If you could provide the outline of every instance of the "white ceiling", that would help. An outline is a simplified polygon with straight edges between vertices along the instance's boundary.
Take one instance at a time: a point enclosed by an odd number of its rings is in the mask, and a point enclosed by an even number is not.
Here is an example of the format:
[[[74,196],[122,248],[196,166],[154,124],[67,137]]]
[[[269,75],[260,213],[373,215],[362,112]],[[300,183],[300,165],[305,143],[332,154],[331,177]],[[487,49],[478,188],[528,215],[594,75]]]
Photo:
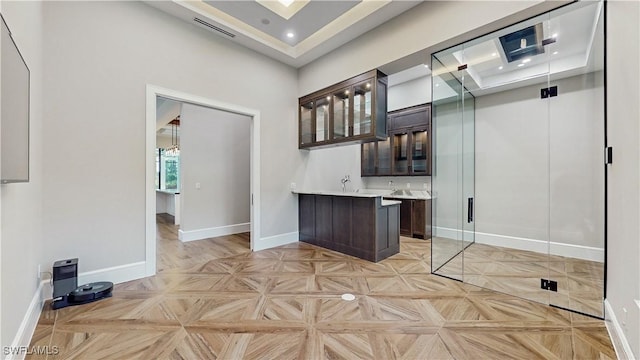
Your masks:
[[[440,63],[434,60],[434,84],[440,83],[445,86],[444,79],[438,79],[441,74],[449,73],[462,78],[466,89],[476,96],[509,89],[590,72],[603,69],[602,55],[593,53],[603,48],[602,44],[603,40],[599,34],[603,34],[602,3],[594,2],[583,2],[573,6],[562,8],[551,13],[539,16],[499,31],[435,54]],[[526,28],[536,24],[542,24],[542,39],[555,39],[553,43],[544,46],[544,52],[518,61],[508,62],[498,37]],[[458,72],[458,66],[467,64],[466,71]],[[447,94],[456,93],[447,91]],[[434,98],[438,93],[434,92]]]
[[[331,1],[313,0],[295,1],[288,7],[298,11],[287,19],[283,17],[288,8],[275,1],[263,0],[259,1],[201,0],[192,1],[175,0],[171,1],[146,1],[146,3],[190,23],[211,31],[212,36],[221,36],[229,40],[262,53],[275,59],[295,67],[300,67],[335,49],[417,5],[423,2],[416,0],[363,0]],[[286,36],[288,32],[295,34],[290,38]]]

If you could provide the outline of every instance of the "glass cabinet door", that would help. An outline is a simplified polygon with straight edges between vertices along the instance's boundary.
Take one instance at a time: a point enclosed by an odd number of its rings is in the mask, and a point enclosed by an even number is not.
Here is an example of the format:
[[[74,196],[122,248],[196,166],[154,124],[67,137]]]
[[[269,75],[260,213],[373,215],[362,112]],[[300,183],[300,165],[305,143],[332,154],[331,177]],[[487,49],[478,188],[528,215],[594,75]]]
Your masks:
[[[332,139],[341,139],[349,136],[349,89],[342,89],[332,94],[333,116],[333,126],[332,124],[333,132]]]
[[[371,142],[367,143],[363,143],[361,148],[362,150],[361,159],[362,157],[362,163],[361,176],[371,176],[376,175],[375,163],[376,149],[376,142]]]
[[[300,106],[300,124],[299,122],[300,130],[300,143],[304,145],[313,143],[312,120],[313,102],[309,102]]]
[[[409,170],[409,160],[408,153],[409,133],[398,133],[392,135],[393,147],[393,171],[394,175],[408,174]]]
[[[354,99],[353,134],[354,136],[371,133],[372,129],[371,127],[372,105],[372,89],[371,80],[366,82],[358,84],[354,86]]]
[[[329,106],[330,101],[331,97],[317,99],[315,102],[315,142],[320,142],[328,140],[329,118],[330,111]]]
[[[377,142],[377,175],[391,175],[391,138],[387,138],[386,140]]]
[[[411,152],[411,158],[412,162],[411,167],[412,174],[427,175],[429,171],[428,164],[428,151],[429,147],[427,143],[427,129],[421,130],[413,130],[411,134],[412,135]]]

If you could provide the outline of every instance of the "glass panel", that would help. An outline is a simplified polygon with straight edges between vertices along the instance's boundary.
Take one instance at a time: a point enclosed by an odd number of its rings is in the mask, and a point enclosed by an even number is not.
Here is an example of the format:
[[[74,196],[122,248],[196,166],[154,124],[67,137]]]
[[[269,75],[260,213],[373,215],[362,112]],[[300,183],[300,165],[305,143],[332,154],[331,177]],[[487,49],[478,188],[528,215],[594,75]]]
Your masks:
[[[316,116],[315,119],[315,141],[318,142],[328,140],[329,113],[329,104],[331,97],[322,98],[315,101]]]
[[[405,133],[392,134],[393,140],[393,174],[396,175],[407,174],[409,170],[408,145],[408,140],[409,134]]]
[[[604,137],[604,33],[603,4],[598,2],[587,2],[580,5],[553,11],[548,22],[548,34],[556,35],[556,41],[546,47],[550,63],[550,85],[559,87],[557,97],[549,98],[549,170],[550,178],[549,211],[551,251],[550,258],[551,279],[558,281],[558,292],[550,292],[550,304],[600,317],[604,317],[604,213]],[[557,251],[567,248],[591,249],[587,252]],[[571,75],[566,73],[569,67],[573,67]]]
[[[427,134],[427,130],[426,129],[422,130],[416,130],[412,131],[412,144],[411,148],[412,170],[413,173],[422,175],[426,175],[428,171],[427,165],[428,153]]]
[[[462,169],[463,157],[462,89],[461,76],[458,72],[458,66],[462,64],[452,55],[462,50],[461,45],[432,55],[432,138],[433,160],[432,183],[432,272],[436,274],[459,280],[463,280],[462,235],[463,228],[462,221],[467,219],[463,217]]]
[[[362,176],[370,176],[376,174],[375,169],[375,164],[376,142],[370,142],[362,144]]]
[[[604,279],[604,96],[604,38],[602,2],[577,2],[432,55],[433,130],[432,135],[433,163],[432,185],[433,205],[432,272],[494,290],[596,316],[603,317]],[[556,292],[540,288],[544,279],[556,285]],[[482,243],[475,242],[475,230],[482,234]],[[471,216],[469,198],[473,198],[473,220]]]
[[[371,101],[372,89],[371,91],[372,86],[370,81],[359,84],[354,87],[354,116],[353,135],[369,134],[372,130],[371,125],[372,104]]]
[[[474,224],[464,222],[464,282],[543,303],[549,303],[550,291],[541,289],[541,279],[549,279],[549,214],[548,210],[549,168],[548,133],[549,129],[548,100],[540,99],[540,88],[548,88],[548,48],[543,45],[544,40],[551,37],[546,28],[547,15],[542,15],[466,43],[458,56],[466,60],[467,68],[463,70],[462,82],[466,93],[463,109],[465,126],[471,127],[472,117],[475,136],[473,143],[470,136],[465,136],[464,146],[475,148],[476,159],[475,180],[470,181],[469,174],[464,173],[463,197],[469,198],[469,193],[475,192],[474,207]],[[476,230],[483,234],[482,243],[474,243],[471,234]],[[467,110],[470,94],[475,97],[475,111]],[[464,150],[464,157],[471,161],[471,153]],[[470,188],[470,182],[475,184],[475,189]]]
[[[301,139],[300,137],[301,144],[312,144],[312,116],[313,102],[309,102],[300,106],[300,129]]]
[[[346,89],[342,89],[332,95],[333,107],[333,139],[338,139],[343,138],[349,136],[349,126],[348,122],[349,108],[349,91]]]
[[[380,175],[391,175],[391,142],[390,138],[385,139],[387,140],[377,142],[377,152],[378,160],[377,158],[378,163],[377,174]]]

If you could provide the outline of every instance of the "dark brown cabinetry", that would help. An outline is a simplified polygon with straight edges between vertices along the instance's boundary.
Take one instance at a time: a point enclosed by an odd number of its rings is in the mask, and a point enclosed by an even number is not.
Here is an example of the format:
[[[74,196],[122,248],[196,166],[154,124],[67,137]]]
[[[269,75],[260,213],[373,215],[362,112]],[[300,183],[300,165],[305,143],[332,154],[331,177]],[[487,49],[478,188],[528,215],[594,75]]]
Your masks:
[[[299,149],[306,149],[355,143],[362,143],[379,140],[384,140],[387,136],[387,76],[378,70],[372,70],[324,89],[299,98]]]
[[[431,237],[431,199],[417,199],[391,198],[389,199],[401,201],[400,210],[400,235],[410,237],[428,239]]]
[[[306,242],[367,260],[376,262],[399,252],[399,205],[381,206],[381,197],[359,197],[305,194],[299,194],[299,241]]]
[[[430,175],[431,161],[430,125],[431,113],[431,104],[425,104],[390,112],[387,115],[389,137],[385,140],[373,143],[363,144],[361,150],[362,157],[361,176],[375,176]]]

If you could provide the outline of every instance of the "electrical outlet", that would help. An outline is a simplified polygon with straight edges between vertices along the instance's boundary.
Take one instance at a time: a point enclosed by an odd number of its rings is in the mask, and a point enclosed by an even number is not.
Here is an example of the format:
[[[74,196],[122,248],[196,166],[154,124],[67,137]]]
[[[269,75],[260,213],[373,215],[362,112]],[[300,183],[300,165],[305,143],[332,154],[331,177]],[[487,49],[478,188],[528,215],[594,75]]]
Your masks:
[[[427,183],[423,183],[423,189],[426,190],[428,189],[428,184]]]
[[[407,189],[410,189],[411,187],[411,183],[407,183],[406,187],[407,185]]]
[[[628,313],[627,309],[623,307],[622,309],[623,313],[622,319],[622,325],[625,326],[626,326]]]
[[[39,264],[38,263],[37,270],[37,281],[39,285],[42,279],[41,265]]]
[[[291,191],[295,191],[296,189],[296,183],[294,182],[293,181],[290,185],[290,189]]]

